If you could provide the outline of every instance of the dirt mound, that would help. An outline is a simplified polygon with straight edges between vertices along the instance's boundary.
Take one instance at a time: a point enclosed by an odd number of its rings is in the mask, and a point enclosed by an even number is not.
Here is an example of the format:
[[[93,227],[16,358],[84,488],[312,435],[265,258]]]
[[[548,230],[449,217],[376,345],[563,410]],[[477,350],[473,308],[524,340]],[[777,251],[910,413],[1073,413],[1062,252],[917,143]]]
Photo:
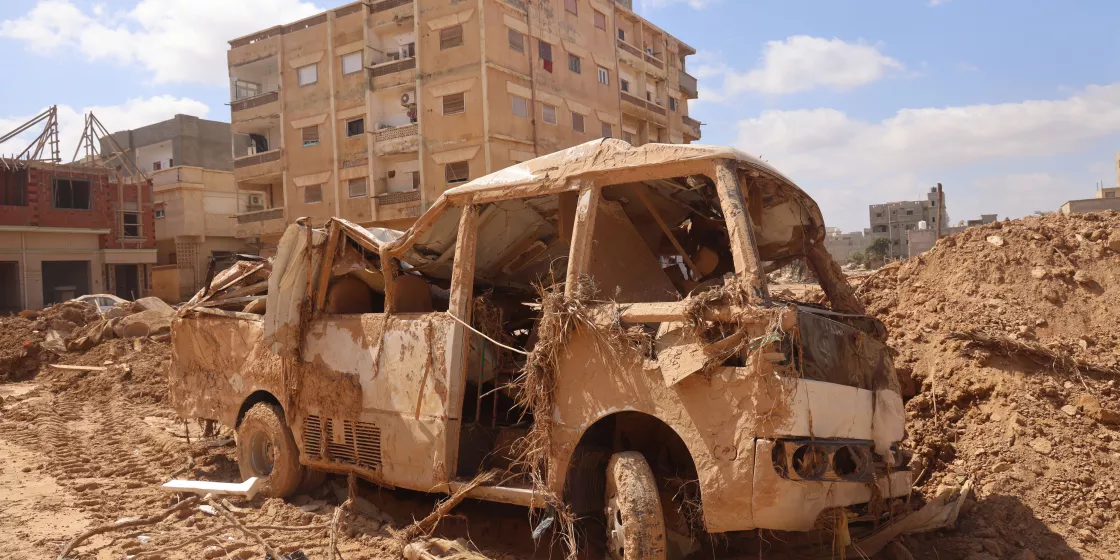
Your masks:
[[[62,336],[76,331],[102,318],[96,306],[85,302],[69,301],[53,305],[39,312],[31,311],[23,312],[20,316],[0,317],[0,381],[22,379],[34,373],[42,362],[48,363],[54,360],[54,354],[46,350],[43,345],[52,346],[48,340],[51,330],[56,331],[59,344]]]
[[[917,558],[1112,558],[1120,549],[1120,396],[1120,213],[1034,217],[977,227],[939,241],[933,251],[881,270],[865,280],[858,290],[870,313],[880,318],[891,330],[891,345],[900,352],[895,362],[907,397],[908,446],[915,450],[914,467],[920,488],[928,494],[940,484],[972,479],[977,489],[958,530],[940,535],[906,537],[904,541]]]

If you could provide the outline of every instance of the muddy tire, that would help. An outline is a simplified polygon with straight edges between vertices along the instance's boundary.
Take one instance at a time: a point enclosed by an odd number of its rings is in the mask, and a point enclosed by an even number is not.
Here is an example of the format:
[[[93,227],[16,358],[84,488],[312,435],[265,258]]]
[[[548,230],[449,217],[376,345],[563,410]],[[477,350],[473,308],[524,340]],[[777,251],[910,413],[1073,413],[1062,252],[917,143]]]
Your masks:
[[[307,494],[317,489],[326,481],[327,472],[305,467],[304,466],[305,474],[297,490],[300,493]]]
[[[255,476],[262,479],[259,494],[269,497],[285,498],[296,492],[305,476],[305,468],[299,463],[298,450],[292,434],[285,422],[280,407],[266,403],[257,403],[247,411],[237,431],[238,464],[243,480]]]
[[[665,560],[667,555],[665,522],[655,478],[648,463],[640,453],[631,451],[613,454],[608,462],[606,488],[607,542],[609,557],[616,560]]]

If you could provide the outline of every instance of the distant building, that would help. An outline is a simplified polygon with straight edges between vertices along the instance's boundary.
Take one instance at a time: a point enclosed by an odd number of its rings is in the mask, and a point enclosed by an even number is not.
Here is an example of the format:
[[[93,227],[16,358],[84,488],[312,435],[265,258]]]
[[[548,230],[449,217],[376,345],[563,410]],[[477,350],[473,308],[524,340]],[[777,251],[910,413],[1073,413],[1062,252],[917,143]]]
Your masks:
[[[927,194],[925,200],[893,202],[869,206],[872,239],[883,237],[891,239],[891,247],[887,254],[887,258],[907,258],[910,253],[908,232],[919,229],[919,224],[924,221],[930,229],[935,229],[938,219],[944,226],[949,220],[946,207],[938,208],[937,190],[934,186]]]
[[[254,248],[235,237],[237,209],[250,206],[252,194],[244,193],[240,205],[234,180],[230,124],[186,115],[177,115],[171,119],[135,129],[113,133],[112,137],[150,179],[153,186],[157,266],[152,269],[152,294],[172,303],[188,300],[204,283],[210,257],[239,252],[255,252]],[[107,140],[102,138],[102,153],[108,153]]]
[[[850,262],[852,254],[862,253],[869,247],[873,239],[870,228],[866,228],[862,231],[844,233],[838,228],[827,227],[824,243],[826,249],[837,263],[842,265]]]
[[[1095,198],[1085,199],[1070,200],[1066,202],[1060,207],[1060,211],[1064,214],[1097,212],[1109,210],[1116,210],[1120,211],[1120,187],[1109,187],[1111,188],[1098,187],[1095,194]],[[1118,184],[1120,186],[1120,153],[1118,153]]]
[[[907,231],[907,243],[908,249],[907,258],[911,258],[931,249],[936,242],[936,229],[931,228],[924,224],[920,224],[920,228]],[[967,220],[956,226],[948,227],[943,227],[941,233],[942,237],[953,235],[971,227],[992,223],[998,220],[997,214],[982,214],[979,219]]]

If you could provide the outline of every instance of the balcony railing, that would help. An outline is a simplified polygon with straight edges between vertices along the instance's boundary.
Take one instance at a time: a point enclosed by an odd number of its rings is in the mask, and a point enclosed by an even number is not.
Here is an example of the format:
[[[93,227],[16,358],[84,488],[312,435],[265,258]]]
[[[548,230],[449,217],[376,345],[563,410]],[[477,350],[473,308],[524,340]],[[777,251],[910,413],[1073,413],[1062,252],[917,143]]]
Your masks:
[[[406,125],[380,129],[375,134],[375,141],[379,142],[412,136],[418,134],[418,124],[413,123]]]
[[[281,157],[281,149],[277,149],[266,152],[260,153],[255,155],[247,156],[234,159],[234,168],[236,169],[279,160]]]
[[[643,100],[626,92],[620,92],[620,97],[622,100],[642,108],[646,108],[647,104],[646,101]]]
[[[664,62],[652,55],[646,53],[644,56],[645,61],[659,69],[664,69]]]
[[[618,43],[619,48],[628,53],[634,56],[639,58],[639,59],[643,57],[643,54],[640,49],[620,39],[619,38]]]
[[[420,194],[419,190],[412,190],[408,191],[384,193],[376,196],[376,198],[378,205],[389,205],[406,203],[420,200]]]
[[[698,92],[697,79],[683,71],[678,71],[680,89],[691,98],[697,98]]]
[[[408,5],[413,3],[413,0],[381,0],[383,1],[372,2],[368,4],[370,8],[370,13],[375,13],[392,9],[398,7]]]
[[[662,116],[667,116],[667,112],[665,108],[661,106],[656,104],[657,103],[647,102],[647,108],[651,111]]]
[[[238,100],[231,103],[231,111],[235,112],[250,109],[278,101],[279,95],[279,91],[273,91],[260,94],[250,97]]]
[[[253,223],[276,219],[282,219],[285,215],[282,207],[242,213],[237,215],[237,222],[240,224]]]
[[[370,67],[371,76],[375,78],[381,76],[389,75],[398,72],[414,69],[416,66],[416,61],[415,56],[402,60],[378,64]]]
[[[687,132],[695,138],[700,139],[700,129],[701,123],[693,118],[686,116],[682,116],[682,124],[689,129]]]

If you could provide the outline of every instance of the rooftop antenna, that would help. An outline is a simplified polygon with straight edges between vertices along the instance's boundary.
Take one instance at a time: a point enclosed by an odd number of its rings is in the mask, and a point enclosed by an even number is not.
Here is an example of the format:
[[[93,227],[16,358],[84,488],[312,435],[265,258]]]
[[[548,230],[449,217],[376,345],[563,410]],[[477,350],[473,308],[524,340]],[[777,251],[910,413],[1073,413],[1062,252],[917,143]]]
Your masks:
[[[22,167],[21,162],[40,161],[52,163],[61,163],[59,151],[57,106],[51,106],[44,111],[0,137],[0,144],[15,138],[39,124],[44,123],[42,131],[29,145],[18,154],[9,159],[0,157],[0,162],[6,170]]]

